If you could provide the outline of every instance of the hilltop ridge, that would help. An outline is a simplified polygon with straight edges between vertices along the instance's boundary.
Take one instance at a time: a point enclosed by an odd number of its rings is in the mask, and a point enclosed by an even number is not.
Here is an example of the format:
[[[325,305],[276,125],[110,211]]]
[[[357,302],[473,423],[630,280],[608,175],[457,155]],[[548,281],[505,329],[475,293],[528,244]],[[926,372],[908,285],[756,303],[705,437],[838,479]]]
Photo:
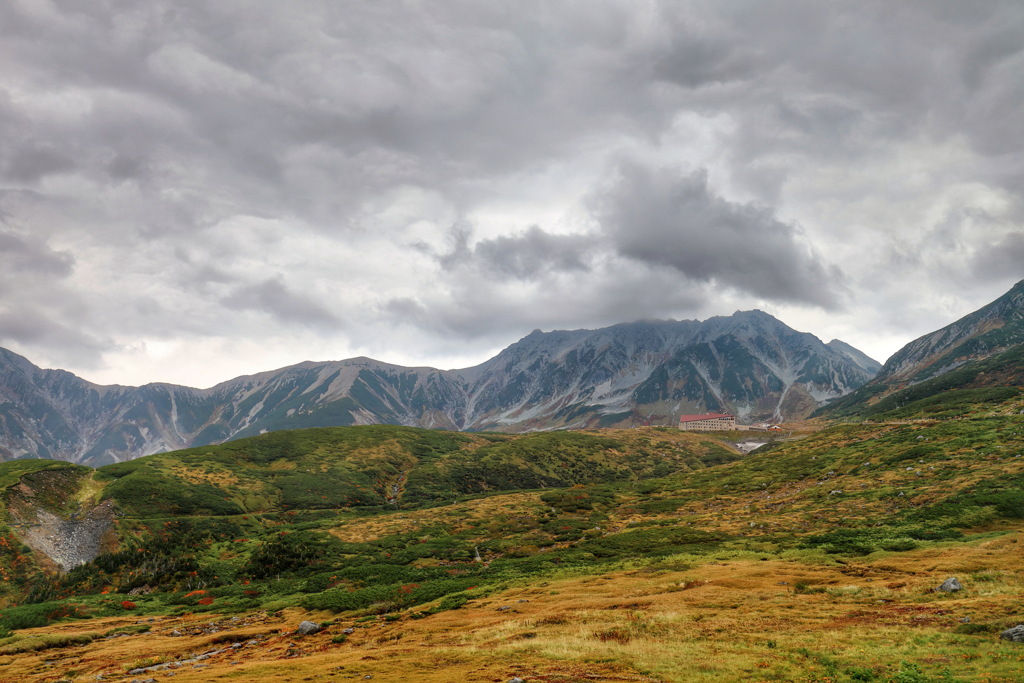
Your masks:
[[[709,411],[730,411],[744,420],[800,419],[828,400],[845,395],[871,378],[878,364],[847,346],[827,345],[811,334],[798,332],[762,311],[747,311],[700,321],[649,321],[622,324],[595,330],[533,332],[476,367],[453,370],[401,366],[364,357],[324,362],[306,361],[287,367],[231,379],[205,390],[157,382],[140,387],[98,386],[61,370],[43,370],[11,352],[0,353],[0,460],[22,457],[54,458],[93,465],[129,460],[142,455],[215,443],[275,430],[382,423],[466,431],[518,431],[670,423],[676,415]]]
[[[818,415],[829,417],[862,416],[938,396],[950,390],[980,390],[986,388],[1011,388],[1024,386],[1024,279],[1004,294],[989,304],[936,331],[913,340],[888,359],[872,380],[845,396],[837,399],[817,411]]]

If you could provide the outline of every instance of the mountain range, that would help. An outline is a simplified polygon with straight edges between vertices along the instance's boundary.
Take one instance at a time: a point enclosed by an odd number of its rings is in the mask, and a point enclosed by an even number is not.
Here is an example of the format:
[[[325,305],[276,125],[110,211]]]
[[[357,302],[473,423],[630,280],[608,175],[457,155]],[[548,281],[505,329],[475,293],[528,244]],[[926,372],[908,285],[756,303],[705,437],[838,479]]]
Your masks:
[[[944,392],[951,390],[976,390],[988,387],[1016,387],[1024,385],[1024,281],[1020,281],[1005,294],[989,304],[938,330],[915,339],[892,356],[870,382],[819,410],[819,414],[832,417],[864,416],[929,398],[936,400]]]
[[[393,680],[546,680],[573,678],[691,680],[697,661],[705,680],[837,680],[1019,680],[1020,535],[1024,529],[1024,291],[1024,282],[992,304],[906,346],[864,385],[820,409],[831,419],[797,424],[749,454],[736,449],[729,434],[687,432],[667,427],[539,431],[542,426],[642,419],[646,411],[719,407],[776,414],[811,404],[843,372],[872,372],[872,361],[840,342],[822,343],[756,311],[706,321],[639,323],[592,331],[533,333],[478,367],[452,371],[398,367],[366,359],[302,364],[201,390],[163,385],[100,388],[63,371],[42,370],[8,351],[0,354],[0,423],[19,448],[61,437],[94,449],[92,460],[130,458],[129,437],[151,448],[171,440],[230,440],[93,468],[58,460],[18,459],[0,465],[0,668],[20,681],[88,680],[180,672],[201,659],[202,676],[298,682],[320,671]],[[465,425],[525,433],[473,433],[383,424],[304,429],[309,423],[389,419]],[[838,633],[843,637],[816,652],[814,625]]]
[[[205,390],[156,382],[140,387],[95,385],[66,371],[41,369],[22,357],[0,348],[0,460],[37,457],[65,460],[96,466],[159,452],[217,443],[274,430],[381,423],[469,431],[522,431],[577,427],[605,427],[672,422],[679,414],[728,410],[744,421],[800,419],[828,401],[844,396],[871,379],[882,366],[838,339],[826,344],[811,334],[797,332],[766,313],[755,310],[706,320],[637,322],[593,330],[541,332],[537,330],[476,367],[456,370],[398,366],[363,357],[340,361],[309,362],[230,380]]]

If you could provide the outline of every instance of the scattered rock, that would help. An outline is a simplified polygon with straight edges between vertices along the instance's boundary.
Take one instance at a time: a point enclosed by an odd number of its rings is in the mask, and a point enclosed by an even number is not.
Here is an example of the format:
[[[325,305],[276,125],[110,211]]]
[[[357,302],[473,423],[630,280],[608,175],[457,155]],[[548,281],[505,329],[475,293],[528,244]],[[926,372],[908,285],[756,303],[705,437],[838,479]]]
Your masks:
[[[518,677],[514,677],[510,679],[509,679],[508,683],[524,683],[526,682],[522,679]]]
[[[938,592],[956,592],[962,590],[962,586],[958,580],[954,577],[950,577],[934,590]]]
[[[971,618],[966,616],[961,618],[959,621],[961,623],[971,623]]]
[[[502,606],[497,608],[497,611],[506,611],[511,609],[511,607],[509,606]]]
[[[147,595],[152,592],[153,588],[147,584],[146,585],[140,586],[133,589],[128,592],[128,596]]]
[[[114,517],[113,500],[109,500],[91,509],[67,519],[34,505],[19,505],[17,500],[7,506],[9,513],[26,526],[22,534],[24,543],[51,559],[64,572],[94,559],[100,554],[103,537],[112,529]]]
[[[310,621],[302,621],[298,626],[297,633],[301,635],[311,635],[319,632],[322,629],[318,623]]]
[[[349,627],[349,628],[344,629],[342,630],[342,634],[349,635],[353,634],[355,632],[354,628]]]
[[[1000,638],[1008,641],[1019,643],[1024,643],[1024,624],[1018,624],[1018,625],[1005,630],[1000,633]]]

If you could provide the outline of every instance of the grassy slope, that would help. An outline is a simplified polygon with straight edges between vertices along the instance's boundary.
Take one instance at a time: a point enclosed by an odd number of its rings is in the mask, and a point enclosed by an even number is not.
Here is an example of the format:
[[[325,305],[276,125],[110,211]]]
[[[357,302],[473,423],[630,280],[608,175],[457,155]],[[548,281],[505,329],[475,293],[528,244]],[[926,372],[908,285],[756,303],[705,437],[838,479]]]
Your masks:
[[[207,630],[186,631],[198,622],[257,636],[257,642],[232,654],[213,656],[209,671],[180,670],[176,680],[213,680],[223,675],[295,681],[331,674],[393,680],[500,680],[518,674],[533,680],[979,680],[1015,680],[1024,649],[995,641],[990,630],[1013,624],[1023,582],[1018,541],[1024,510],[1024,404],[1015,397],[1001,404],[972,404],[968,419],[936,419],[919,412],[917,421],[838,426],[739,460],[710,439],[668,430],[485,437],[383,427],[297,432],[152,458],[100,470],[111,479],[106,491],[125,507],[125,550],[69,574],[61,587],[92,621],[44,625],[57,603],[3,609],[7,626],[32,626],[51,635],[100,630],[136,614],[154,614],[156,635],[96,641],[82,650],[5,658],[0,640],[0,667],[10,666],[28,681],[73,670],[85,680],[148,656],[161,661],[215,646]],[[339,622],[324,634],[296,641],[270,632],[297,624],[298,607]],[[296,474],[309,474],[344,491],[346,507],[324,504],[317,487],[289,487]],[[126,613],[119,592],[144,583],[161,587]],[[964,594],[941,596],[931,589],[952,573],[968,586]],[[205,493],[237,508],[215,516]],[[388,485],[405,487],[395,506],[383,503]],[[245,615],[240,622],[217,621],[224,612]],[[189,506],[199,514],[167,517]],[[971,616],[978,634],[958,619]],[[303,658],[278,663],[288,653]]]
[[[148,457],[98,469],[99,475],[111,479],[102,496],[114,499],[134,517],[201,514],[224,515],[300,510],[372,507],[390,504],[400,506],[447,503],[463,495],[515,489],[571,486],[580,483],[601,483],[663,475],[682,469],[689,470],[737,458],[736,453],[715,443],[670,431],[655,439],[637,440],[630,432],[596,433],[564,432],[521,435],[476,435],[379,425],[278,432],[225,444]]]

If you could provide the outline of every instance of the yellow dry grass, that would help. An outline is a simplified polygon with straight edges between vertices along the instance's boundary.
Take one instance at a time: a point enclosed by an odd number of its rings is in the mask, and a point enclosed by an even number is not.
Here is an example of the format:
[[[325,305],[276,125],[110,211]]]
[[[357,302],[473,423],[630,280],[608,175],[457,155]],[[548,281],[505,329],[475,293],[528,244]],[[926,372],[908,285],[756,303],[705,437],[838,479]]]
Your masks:
[[[240,479],[227,469],[221,469],[207,464],[202,467],[191,468],[184,465],[177,465],[172,468],[172,474],[192,484],[208,484],[220,487],[234,485],[239,483]]]
[[[78,490],[74,493],[71,499],[74,502],[87,506],[92,506],[98,501],[100,493],[106,485],[106,482],[96,480],[96,473],[92,472],[87,476],[81,479]]]
[[[329,530],[331,534],[346,542],[368,542],[393,534],[410,533],[427,526],[445,525],[450,533],[457,533],[470,524],[499,515],[510,516],[535,514],[539,505],[539,492],[519,492],[467,501],[447,507],[420,511],[396,512],[385,516],[347,521]]]
[[[829,670],[852,666],[891,674],[903,662],[925,667],[944,666],[963,681],[1016,681],[1024,667],[1024,646],[1000,642],[994,634],[958,635],[954,631],[965,617],[976,623],[1005,622],[1018,613],[1024,582],[1021,560],[1022,532],[1018,529],[997,536],[898,554],[879,554],[844,564],[813,557],[760,557],[748,552],[709,558],[671,558],[661,563],[592,576],[569,576],[521,585],[471,601],[461,609],[418,618],[360,620],[292,610],[227,617],[196,615],[134,619],[124,617],[65,623],[21,633],[65,634],[107,631],[115,627],[150,622],[151,633],[98,640],[88,645],[0,657],[0,681],[37,682],[165,678],[172,672],[175,683],[218,681],[278,681],[282,682],[352,680],[440,682],[506,681],[515,675],[527,681],[831,681]],[[339,619],[322,633],[301,638],[292,633],[300,620]],[[129,668],[192,658],[206,653],[209,657],[164,670],[128,675]],[[966,590],[950,596],[933,590],[949,576],[958,576]],[[355,630],[344,642],[332,642],[346,628]]]

